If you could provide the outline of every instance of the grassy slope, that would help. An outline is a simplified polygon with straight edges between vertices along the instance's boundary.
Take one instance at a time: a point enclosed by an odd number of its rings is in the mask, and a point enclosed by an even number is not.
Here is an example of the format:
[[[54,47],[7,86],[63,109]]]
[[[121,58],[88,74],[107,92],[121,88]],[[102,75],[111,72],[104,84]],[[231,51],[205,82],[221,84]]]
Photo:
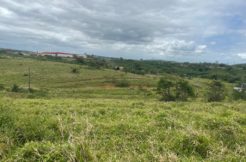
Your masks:
[[[144,76],[142,75],[137,75],[129,73],[119,72],[112,70],[104,69],[98,70],[89,68],[85,66],[58,62],[34,60],[29,58],[14,57],[4,58],[0,59],[0,84],[4,85],[9,90],[14,83],[22,87],[27,87],[28,83],[28,66],[31,70],[31,82],[32,88],[37,89],[39,93],[32,95],[24,94],[8,93],[0,91],[0,95],[5,96],[22,98],[23,97],[27,97],[31,98],[36,97],[43,97],[50,98],[54,97],[67,98],[92,98],[96,97],[103,98],[152,98],[156,98],[156,92],[153,91],[156,87],[158,80],[161,76],[149,75]],[[203,98],[208,84],[210,80],[193,78],[190,82],[195,88],[199,98]],[[115,81],[116,83],[121,80],[128,80],[130,87],[126,88],[119,88],[115,87]],[[174,75],[167,74],[162,77],[175,81],[178,77]],[[73,67],[79,69],[79,73],[77,74],[71,73]],[[228,88],[231,89],[231,85],[228,84]]]
[[[102,70],[91,69],[87,67],[78,65],[46,61],[41,61],[29,59],[21,58],[9,58],[7,59],[0,59],[0,74],[1,72],[0,80],[0,84],[3,84],[6,88],[10,88],[13,84],[17,84],[22,87],[27,87],[28,83],[28,76],[24,75],[28,73],[28,66],[31,69],[32,87],[38,90],[48,92],[48,97],[60,97],[64,98],[71,97],[69,98],[80,97],[105,97],[108,95],[109,98],[114,97],[126,97],[131,94],[136,97],[139,93],[141,96],[141,91],[137,90],[139,86],[148,88],[155,86],[157,81],[156,77],[150,76],[145,76],[130,74],[131,73],[118,72],[113,70],[101,69]],[[114,83],[121,80],[125,80],[125,79],[129,81],[131,86],[127,89],[123,88],[118,88],[114,86]],[[12,97],[15,95],[15,97],[21,96],[22,98],[27,96],[24,94],[20,94],[6,93]],[[79,73],[77,74],[71,73],[73,67],[79,69]]]
[[[84,160],[101,161],[199,161],[246,161],[246,119],[245,102],[221,103],[206,103],[197,101],[184,103],[163,103],[158,101],[154,90],[159,77],[127,74],[110,70],[95,70],[70,64],[19,58],[0,59],[0,81],[7,89],[15,83],[26,88],[27,78],[24,74],[30,66],[32,70],[32,86],[39,91],[49,91],[42,96],[31,96],[27,93],[12,93],[7,90],[0,92],[0,159],[8,161],[18,160],[35,161],[80,161]],[[199,95],[203,95],[208,80],[196,79],[189,80],[196,88]],[[121,80],[125,78],[129,79],[132,86],[128,88],[118,88],[113,85],[113,80]],[[71,74],[71,68],[75,67],[80,68],[80,74]],[[166,77],[175,80],[176,76],[166,75]],[[25,99],[32,97],[43,99]]]
[[[84,159],[88,158],[97,161],[176,161],[182,160],[185,161],[245,161],[246,137],[246,120],[245,111],[246,103],[212,103],[212,104],[196,102],[186,103],[163,103],[155,101],[107,99],[93,99],[81,100],[70,99],[62,100],[58,99],[48,100],[40,100],[20,99],[16,100],[2,99],[0,103],[0,111],[1,109],[0,121],[8,121],[0,126],[4,132],[1,136],[0,151],[4,158],[11,160],[16,159],[25,159],[28,161],[48,160],[53,161],[58,158],[65,160],[81,157],[75,154],[78,148]]]

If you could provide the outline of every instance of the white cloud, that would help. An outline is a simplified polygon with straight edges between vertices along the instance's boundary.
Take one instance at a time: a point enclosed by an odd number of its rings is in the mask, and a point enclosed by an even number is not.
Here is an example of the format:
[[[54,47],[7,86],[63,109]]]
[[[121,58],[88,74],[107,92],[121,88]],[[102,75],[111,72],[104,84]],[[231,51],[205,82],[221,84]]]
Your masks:
[[[190,53],[193,51],[194,47],[194,42],[192,41],[179,40],[175,39],[170,39],[171,38],[167,39],[157,39],[155,40],[151,43],[146,46],[145,46],[144,50],[145,48],[146,53],[154,53],[162,55],[168,55],[181,54],[185,54]]]
[[[236,34],[240,31],[245,34],[244,28],[237,29],[233,29],[223,20],[236,14],[246,20],[244,10],[239,10],[246,5],[245,0],[208,0],[204,1],[190,0],[153,0],[149,1],[135,0],[130,1],[120,0],[93,0],[87,1],[75,0],[71,1],[67,0],[38,0],[34,1],[28,0],[1,0],[0,15],[0,38],[14,47],[17,43],[18,38],[22,38],[23,48],[32,48],[30,42],[34,42],[41,47],[46,48],[47,44],[63,49],[70,48],[82,49],[78,52],[94,51],[98,52],[102,51],[110,56],[111,54],[128,52],[126,53],[138,54],[140,59],[142,55],[151,55],[155,54],[164,55],[189,55],[206,53],[210,44],[212,49],[218,47],[221,43],[217,37],[232,34]],[[233,48],[239,49],[246,40],[234,39],[236,45],[232,44]],[[233,53],[229,50],[225,50],[221,47],[224,52]]]
[[[8,18],[13,16],[15,14],[6,8],[0,7],[0,18],[3,17],[8,17]]]
[[[195,52],[196,53],[200,54],[205,52],[206,48],[207,50],[207,45],[200,45],[196,47]]]
[[[246,59],[246,53],[239,53],[236,55],[242,59]]]

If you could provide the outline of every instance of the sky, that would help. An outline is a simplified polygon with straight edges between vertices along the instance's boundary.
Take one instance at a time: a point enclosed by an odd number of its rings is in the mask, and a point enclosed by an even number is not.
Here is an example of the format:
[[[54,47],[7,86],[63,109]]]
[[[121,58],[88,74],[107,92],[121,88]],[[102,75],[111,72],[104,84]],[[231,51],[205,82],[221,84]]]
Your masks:
[[[0,47],[36,51],[55,51],[77,53],[86,53],[104,56],[129,58],[130,59],[158,59],[183,62],[216,62],[232,64],[242,63],[246,63],[246,0],[128,0],[22,0],[0,0]]]

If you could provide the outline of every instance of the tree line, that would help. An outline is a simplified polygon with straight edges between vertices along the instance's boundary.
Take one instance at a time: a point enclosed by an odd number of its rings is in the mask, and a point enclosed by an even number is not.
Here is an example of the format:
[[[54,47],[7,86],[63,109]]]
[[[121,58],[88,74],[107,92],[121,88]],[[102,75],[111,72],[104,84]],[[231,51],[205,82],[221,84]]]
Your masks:
[[[197,97],[197,96],[193,87],[189,82],[184,80],[180,80],[176,82],[173,82],[169,80],[162,78],[161,78],[158,83],[157,90],[158,93],[161,97],[161,101],[188,101],[188,99],[191,99]],[[224,100],[228,94],[224,84],[220,81],[216,80],[214,80],[209,83],[207,91],[205,96],[205,100],[209,102],[219,102]],[[241,91],[233,90],[233,92],[231,98],[236,100],[243,99],[241,100],[246,100],[246,90],[244,87]]]

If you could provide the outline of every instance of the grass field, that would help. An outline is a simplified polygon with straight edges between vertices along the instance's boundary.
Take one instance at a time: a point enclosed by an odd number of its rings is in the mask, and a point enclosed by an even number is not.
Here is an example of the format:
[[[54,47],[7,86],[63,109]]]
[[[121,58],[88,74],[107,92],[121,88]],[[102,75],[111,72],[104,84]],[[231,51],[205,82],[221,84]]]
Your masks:
[[[198,99],[188,102],[160,102],[158,96],[155,91],[157,83],[160,77],[167,77],[172,80],[179,78],[171,75],[159,76],[145,76],[105,69],[92,69],[88,67],[58,62],[32,60],[31,58],[0,57],[0,84],[4,87],[0,92],[0,161],[16,162],[31,161],[120,161],[193,161],[246,161],[246,102],[229,100],[219,103],[208,103],[203,101],[202,97],[205,93],[208,80],[196,78],[188,81],[195,87]],[[35,92],[31,93],[26,91],[28,80],[28,66],[31,70],[31,85]],[[12,84],[18,84],[23,90],[17,93],[10,91]],[[130,84],[126,87],[117,86],[118,83],[126,80]],[[71,73],[73,68],[79,69],[79,73]],[[228,90],[233,85],[227,84]]]

